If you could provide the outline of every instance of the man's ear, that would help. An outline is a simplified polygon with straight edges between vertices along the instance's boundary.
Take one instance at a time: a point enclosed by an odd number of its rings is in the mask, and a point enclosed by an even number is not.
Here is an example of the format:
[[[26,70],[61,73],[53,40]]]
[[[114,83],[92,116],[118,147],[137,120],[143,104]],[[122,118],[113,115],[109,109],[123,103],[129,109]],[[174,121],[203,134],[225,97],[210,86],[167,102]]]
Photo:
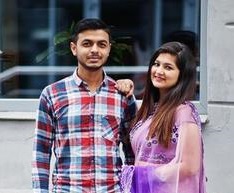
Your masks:
[[[75,43],[74,42],[70,42],[70,48],[72,52],[72,53],[75,57],[77,52],[77,47]]]

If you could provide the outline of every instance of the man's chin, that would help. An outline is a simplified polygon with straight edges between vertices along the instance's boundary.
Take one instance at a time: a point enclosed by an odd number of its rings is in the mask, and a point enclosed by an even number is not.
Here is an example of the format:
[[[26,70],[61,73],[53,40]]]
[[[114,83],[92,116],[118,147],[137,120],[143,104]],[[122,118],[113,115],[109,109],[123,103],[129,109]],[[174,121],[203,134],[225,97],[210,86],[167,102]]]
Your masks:
[[[103,68],[103,65],[95,65],[91,64],[93,65],[87,65],[87,69],[91,71],[98,71]]]

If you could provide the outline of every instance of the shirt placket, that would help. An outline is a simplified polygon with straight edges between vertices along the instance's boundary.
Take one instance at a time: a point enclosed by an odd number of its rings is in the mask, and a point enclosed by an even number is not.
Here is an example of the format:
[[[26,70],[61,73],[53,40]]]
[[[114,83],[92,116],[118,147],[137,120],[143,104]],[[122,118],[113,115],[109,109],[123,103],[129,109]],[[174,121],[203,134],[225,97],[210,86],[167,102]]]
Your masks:
[[[94,120],[95,104],[95,97],[94,93],[93,96],[91,93],[90,98],[89,110],[90,114],[89,126],[90,134],[90,158],[89,156],[90,162],[90,172],[91,186],[93,190],[90,192],[95,192],[95,175],[96,171],[95,164],[95,138],[95,133],[94,135],[95,129],[94,131],[95,124]]]

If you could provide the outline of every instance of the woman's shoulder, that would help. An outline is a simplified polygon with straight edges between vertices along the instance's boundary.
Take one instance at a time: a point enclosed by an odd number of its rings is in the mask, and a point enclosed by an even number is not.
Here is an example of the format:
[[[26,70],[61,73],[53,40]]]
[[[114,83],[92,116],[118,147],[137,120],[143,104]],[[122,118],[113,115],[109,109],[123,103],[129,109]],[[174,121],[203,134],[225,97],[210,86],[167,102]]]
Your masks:
[[[185,101],[185,102],[179,105],[176,110],[176,113],[180,112],[181,113],[187,113],[191,112],[192,114],[193,111],[197,111],[196,106],[190,101]]]
[[[192,102],[188,101],[185,102],[177,107],[175,114],[175,121],[178,123],[187,122],[191,122],[196,123],[199,127],[201,124],[201,123],[198,111],[196,107]]]

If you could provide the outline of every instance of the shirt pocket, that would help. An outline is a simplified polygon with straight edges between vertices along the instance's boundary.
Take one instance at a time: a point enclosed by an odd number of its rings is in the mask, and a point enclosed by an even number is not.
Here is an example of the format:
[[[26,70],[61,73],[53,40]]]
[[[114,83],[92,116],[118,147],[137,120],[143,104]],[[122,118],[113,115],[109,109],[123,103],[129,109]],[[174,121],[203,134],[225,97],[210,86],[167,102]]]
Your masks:
[[[113,142],[118,143],[120,139],[119,135],[120,135],[119,131],[120,129],[120,125],[121,119],[118,117],[113,116],[109,115],[102,117],[102,137],[109,141]]]

